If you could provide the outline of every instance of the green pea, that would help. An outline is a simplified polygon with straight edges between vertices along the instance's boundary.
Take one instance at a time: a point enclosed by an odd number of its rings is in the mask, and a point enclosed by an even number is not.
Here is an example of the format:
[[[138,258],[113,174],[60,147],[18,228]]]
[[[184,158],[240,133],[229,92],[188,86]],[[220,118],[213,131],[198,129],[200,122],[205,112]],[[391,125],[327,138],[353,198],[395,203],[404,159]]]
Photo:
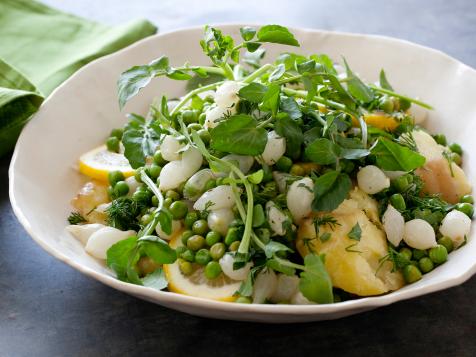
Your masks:
[[[255,228],[262,226],[266,221],[264,210],[261,204],[258,204],[253,207],[253,215],[252,226]]]
[[[465,195],[461,197],[460,200],[461,203],[465,203],[474,204],[474,200],[473,196],[469,195]]]
[[[187,240],[195,234],[190,230],[186,230],[182,232],[181,239],[183,245],[187,245]]]
[[[129,187],[125,181],[118,181],[114,186],[114,194],[118,197],[126,195],[129,191]]]
[[[145,226],[146,225],[151,222],[152,218],[153,217],[149,214],[144,214],[140,219],[140,223]]]
[[[398,194],[393,194],[390,198],[390,202],[393,207],[399,211],[403,211],[406,209],[406,205],[405,201],[403,197],[400,193],[396,193]]]
[[[411,183],[412,179],[410,175],[403,175],[393,180],[392,183],[393,187],[399,192],[403,192],[407,190],[407,189]]]
[[[422,278],[422,274],[420,270],[415,266],[411,264],[410,265],[406,265],[403,269],[403,275],[406,282],[410,284],[419,280]]]
[[[235,301],[235,303],[247,304],[251,304],[252,302],[251,298],[243,296],[238,297]]]
[[[305,170],[301,165],[297,164],[293,164],[289,172],[291,175],[296,176],[302,176],[305,174]]]
[[[195,255],[195,261],[197,264],[204,265],[208,264],[208,262],[210,262],[212,258],[211,258],[209,250],[205,249],[201,248],[203,249],[198,250]]]
[[[211,231],[207,233],[206,237],[206,241],[207,245],[211,247],[212,246],[217,243],[220,242],[221,238],[221,234],[215,231]]]
[[[399,105],[399,107],[400,111],[404,111],[408,110],[411,106],[411,102],[405,99],[401,98],[398,99]]]
[[[177,220],[183,219],[186,215],[188,210],[188,208],[187,204],[183,201],[174,201],[170,206],[170,211],[174,219]]]
[[[151,200],[151,204],[156,207],[158,207],[159,202],[159,198],[158,200],[157,196],[153,195]]]
[[[188,128],[189,132],[201,130],[204,127],[198,123],[192,123],[188,125],[187,126],[187,130]]]
[[[132,198],[133,200],[145,206],[148,206],[151,199],[151,195],[149,191],[145,190],[137,190],[133,193]]]
[[[225,254],[226,250],[226,248],[224,244],[220,242],[218,242],[211,246],[210,251],[210,255],[213,260],[219,260]]]
[[[413,259],[414,259],[418,261],[422,258],[427,256],[427,252],[425,250],[413,249],[412,255]]]
[[[453,240],[450,237],[444,236],[440,238],[439,238],[437,242],[439,244],[445,247],[448,253],[450,253],[454,248]]]
[[[180,198],[180,194],[177,192],[173,190],[168,190],[165,195],[166,198],[170,198],[174,201],[179,200]]]
[[[184,221],[185,226],[187,229],[191,229],[193,225],[193,223],[199,219],[199,215],[198,212],[194,211],[191,211],[186,214]]]
[[[387,96],[382,96],[379,101],[379,106],[384,112],[388,113],[392,113],[394,109],[394,103],[392,99]]]
[[[186,124],[194,123],[194,122],[198,121],[198,112],[194,110],[185,110],[181,113],[183,121]]]
[[[116,137],[114,136],[107,138],[106,143],[107,149],[112,152],[119,152],[120,144],[120,140]]]
[[[195,221],[192,226],[192,230],[195,234],[200,235],[206,235],[209,230],[208,225],[206,220],[202,219]]]
[[[170,198],[165,198],[163,202],[163,206],[167,208],[169,208],[173,202],[174,201]]]
[[[205,272],[204,272],[207,279],[211,280],[217,278],[221,273],[222,272],[221,267],[219,263],[215,261],[212,261],[208,263],[205,268]]]
[[[474,214],[474,208],[472,204],[468,203],[459,203],[455,206],[456,210],[457,210],[462,212],[468,216],[470,218],[472,218]]]
[[[142,182],[141,174],[144,168],[142,167],[141,167],[137,169],[136,168],[134,176],[136,181],[138,182]]]
[[[293,162],[289,157],[283,156],[276,161],[276,168],[280,171],[285,172],[289,172],[293,164]]]
[[[180,272],[181,270],[182,274],[187,276],[192,274],[193,272],[193,266],[190,261],[186,261],[186,260],[181,259],[178,261]]]
[[[240,231],[238,227],[230,227],[225,237],[224,241],[227,246],[229,246],[234,242],[239,240],[240,238]]]
[[[176,251],[176,255],[179,257],[188,249],[184,246],[179,246],[174,250]]]
[[[154,163],[148,169],[149,176],[154,180],[156,180],[159,176],[162,169],[162,167]]]
[[[263,164],[265,165],[262,165],[263,174],[263,178],[262,183],[266,183],[273,182],[273,177],[272,170],[270,166]]]
[[[215,187],[216,187],[216,181],[213,179],[211,179],[207,181],[205,185],[205,191],[209,190]]]
[[[123,133],[123,129],[119,128],[115,128],[117,129],[113,129],[110,133],[110,137],[115,137],[120,140],[122,139]]]
[[[404,247],[399,250],[399,253],[403,256],[408,260],[410,261],[412,257],[412,251],[408,248]]]
[[[448,255],[447,249],[443,245],[439,244],[438,245],[434,247],[429,250],[429,256],[432,261],[436,264],[441,264],[447,261]]]
[[[241,241],[236,241],[232,242],[229,246],[229,250],[233,252],[238,250],[238,249],[240,245]]]
[[[445,135],[443,134],[437,134],[433,136],[434,140],[439,144],[443,146],[446,146],[447,144],[447,140]]]
[[[270,230],[266,228],[259,228],[261,229],[257,229],[255,232],[260,240],[265,244],[269,243],[271,235]]]
[[[181,254],[181,258],[185,260],[190,262],[194,262],[195,258],[195,254],[192,250],[188,249]]]
[[[420,269],[423,273],[427,273],[432,270],[433,270],[434,266],[434,265],[433,261],[429,258],[428,257],[424,257],[420,259],[418,264]]]
[[[463,151],[460,145],[456,143],[454,143],[450,145],[449,148],[452,152],[459,154],[461,156],[463,155]]]
[[[114,187],[117,182],[126,180],[122,172],[120,171],[110,171],[108,174],[108,178],[110,185]]]
[[[161,166],[165,165],[167,162],[163,157],[161,151],[159,150],[157,150],[154,155],[153,158],[155,164]]]
[[[187,247],[193,251],[197,251],[204,247],[206,243],[204,237],[200,235],[196,234],[192,236],[187,240]]]
[[[208,145],[211,139],[211,136],[207,129],[202,129],[197,132],[197,133],[205,144]]]

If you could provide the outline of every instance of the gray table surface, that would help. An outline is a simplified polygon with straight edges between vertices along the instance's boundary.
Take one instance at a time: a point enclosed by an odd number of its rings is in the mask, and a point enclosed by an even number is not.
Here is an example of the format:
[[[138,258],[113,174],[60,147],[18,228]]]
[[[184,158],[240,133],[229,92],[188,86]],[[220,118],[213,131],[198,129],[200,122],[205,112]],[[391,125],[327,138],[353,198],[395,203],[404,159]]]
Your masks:
[[[32,356],[169,355],[308,355],[439,355],[476,356],[476,277],[461,286],[344,319],[333,321],[292,325],[267,325],[211,320],[185,315],[123,294],[86,277],[51,257],[32,241],[13,215],[9,201],[7,173],[10,157],[0,158],[0,356]],[[48,4],[75,14],[111,24],[121,23],[132,18],[145,17],[157,24],[162,31],[193,25],[233,22],[274,23],[312,28],[388,35],[406,39],[442,50],[476,68],[476,4],[474,0],[396,1],[342,1],[332,0],[310,1],[248,1],[170,1],[63,0],[45,0]]]

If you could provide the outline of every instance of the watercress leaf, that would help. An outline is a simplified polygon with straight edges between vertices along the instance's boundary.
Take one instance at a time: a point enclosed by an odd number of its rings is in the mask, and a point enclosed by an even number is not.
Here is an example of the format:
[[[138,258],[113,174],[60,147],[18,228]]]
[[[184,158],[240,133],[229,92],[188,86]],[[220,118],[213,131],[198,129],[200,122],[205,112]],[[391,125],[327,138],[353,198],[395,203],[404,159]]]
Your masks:
[[[346,60],[344,58],[344,63],[346,68],[347,78],[347,87],[350,93],[357,99],[365,103],[371,102],[374,98],[374,94],[372,90],[364,83],[361,80],[350,68]]]
[[[259,49],[257,48],[253,51],[249,50],[244,54],[243,58],[243,62],[255,68],[259,68],[260,67],[260,63],[263,58],[265,54],[265,49]],[[258,46],[261,44],[257,44]]]
[[[311,55],[310,58],[315,60],[317,64],[322,66],[323,70],[331,74],[336,75],[337,75],[337,71],[335,70],[333,62],[327,55],[323,54],[318,54],[320,55]]]
[[[299,74],[302,74],[311,73],[315,72],[316,62],[313,60],[309,60],[304,62],[298,63],[296,64],[296,68]]]
[[[281,89],[279,85],[276,84],[272,84],[268,86],[268,90],[266,92],[264,96],[261,104],[260,107],[263,111],[270,111],[274,117],[275,116],[276,116],[278,109],[279,105],[280,93]]]
[[[333,303],[333,297],[332,282],[324,264],[324,256],[318,256],[313,254],[309,254],[304,259],[305,270],[300,275],[299,288],[301,292],[308,300],[321,304]]]
[[[171,69],[168,70],[166,76],[171,79],[178,80],[189,80],[194,77],[188,73],[184,72],[183,70],[179,70],[171,68]]]
[[[376,160],[377,166],[384,170],[391,171],[411,171],[424,165],[425,161],[425,157],[414,151],[408,148],[381,136],[371,150],[371,153],[376,156]]]
[[[246,49],[251,53],[255,52],[260,48],[261,44],[257,42],[247,42],[245,45]]]
[[[314,211],[331,211],[338,207],[347,196],[350,189],[351,189],[352,183],[348,175],[344,173],[340,173],[337,171],[331,171],[319,177],[315,180],[314,195],[314,199],[312,205]]]
[[[280,110],[288,114],[290,118],[294,120],[298,119],[302,117],[302,113],[296,101],[293,97],[283,96],[280,99]]]
[[[172,223],[173,217],[169,210],[163,208],[158,214],[157,218],[161,228],[166,234],[171,234],[172,232]]]
[[[293,159],[296,159],[300,156],[301,148],[304,138],[300,125],[295,121],[288,117],[276,119],[275,125],[275,129],[276,133],[286,139],[286,154]]]
[[[145,158],[148,156],[152,156],[155,152],[160,143],[160,137],[161,131],[160,126],[154,125],[153,121],[139,125],[137,119],[138,116],[134,116],[134,123],[126,127],[122,138],[122,142],[125,148],[124,155],[128,160],[132,168],[137,168],[145,165]]]
[[[339,146],[335,144],[327,138],[319,138],[314,141],[306,147],[305,152],[306,157],[317,164],[324,165],[334,164],[340,156],[341,150]]]
[[[381,69],[379,77],[379,83],[381,88],[386,89],[392,91],[393,91],[393,88],[388,81],[386,77],[385,71],[382,69]]]
[[[247,26],[240,28],[240,33],[244,41],[251,41],[254,37],[256,33],[256,29],[253,28],[248,26]]]
[[[264,152],[267,141],[267,134],[265,128],[257,128],[257,121],[251,116],[243,114],[239,114],[233,116],[222,122],[216,127],[211,130],[211,147],[216,150],[243,155],[256,156]]]
[[[307,61],[308,60],[305,56],[294,53],[281,53],[277,58],[275,62],[275,64],[281,64],[281,63],[285,65],[286,71],[294,70],[295,72],[296,64]]]
[[[370,151],[366,149],[357,149],[345,148],[341,148],[340,157],[341,158],[352,160],[356,160],[367,156],[370,154]]]
[[[322,128],[316,126],[304,132],[304,144],[307,145],[308,145],[314,141],[318,138],[322,137]]]
[[[208,76],[208,72],[203,68],[198,66],[193,66],[195,67],[191,67],[191,70],[200,77],[204,78]]]
[[[355,108],[355,100],[349,93],[342,85],[336,75],[335,75],[330,74],[325,77],[329,80],[331,87],[336,91],[337,99],[343,103],[349,108],[351,109]]]
[[[281,262],[276,259],[272,258],[273,259],[268,259],[266,262],[266,266],[274,270],[275,271],[285,274],[289,276],[293,276],[295,273],[295,269],[291,267],[281,264]]]
[[[284,64],[278,64],[274,70],[270,75],[268,79],[270,83],[271,82],[275,81],[281,78],[284,74],[286,70]]]
[[[350,232],[347,234],[348,238],[358,241],[360,241],[362,232],[361,228],[358,222],[357,222],[352,228]]]
[[[364,149],[364,147],[362,143],[362,141],[357,138],[343,137],[345,136],[336,135],[335,138],[335,142],[344,149]]]
[[[274,254],[280,251],[287,251],[292,252],[292,249],[291,249],[285,245],[276,241],[271,241],[265,245],[264,252],[267,258],[272,258]]]
[[[264,173],[262,169],[259,170],[247,176],[247,178],[250,183],[257,184],[261,183],[263,179],[264,175]]]
[[[175,250],[169,246],[167,242],[155,236],[144,236],[139,239],[139,245],[143,253],[159,264],[172,264],[177,258]]]
[[[267,25],[260,28],[257,34],[257,37],[260,42],[265,42],[283,44],[288,45],[295,46],[299,47],[299,42],[295,38],[293,34],[285,27],[278,25]]]
[[[127,270],[127,282],[138,285],[142,285],[142,281],[139,277],[138,273],[134,267],[134,266],[137,262],[140,256],[137,253],[135,261],[133,264],[128,265]]]
[[[262,266],[257,266],[259,267],[253,267],[248,274],[246,279],[242,282],[237,292],[240,296],[244,296],[248,297],[252,296],[253,290],[253,286],[255,278],[257,274],[262,268]]]
[[[165,274],[162,268],[158,268],[152,273],[147,275],[143,278],[141,280],[143,285],[157,290],[162,290],[166,288],[168,286],[168,282],[166,278]]]
[[[111,246],[107,251],[106,256],[107,254],[106,262],[107,266],[113,270],[117,275],[118,279],[123,281],[127,281],[127,269],[131,256],[134,252],[136,248],[137,242],[137,236],[133,236],[120,241]]]
[[[253,103],[261,103],[268,88],[260,83],[252,82],[239,90],[238,94],[240,97]]]

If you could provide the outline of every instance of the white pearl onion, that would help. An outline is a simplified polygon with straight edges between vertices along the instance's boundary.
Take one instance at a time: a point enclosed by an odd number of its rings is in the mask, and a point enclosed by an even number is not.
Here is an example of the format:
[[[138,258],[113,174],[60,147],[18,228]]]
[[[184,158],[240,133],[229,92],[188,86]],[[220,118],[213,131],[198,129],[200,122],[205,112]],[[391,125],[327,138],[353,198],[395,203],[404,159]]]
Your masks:
[[[182,226],[182,224],[180,220],[173,220],[172,223],[172,229],[170,234],[165,233],[162,229],[160,223],[156,226],[156,232],[158,236],[162,239],[166,240],[170,240],[176,233],[176,232],[180,230]]]
[[[376,166],[372,165],[368,165],[360,169],[357,176],[358,185],[360,189],[368,194],[375,194],[390,186],[390,180],[381,169]]]
[[[225,236],[228,230],[229,226],[234,219],[234,214],[232,210],[228,208],[216,210],[210,212],[207,219],[207,222],[210,229],[216,231]]]
[[[309,300],[298,290],[291,298],[290,303],[294,305],[305,305],[316,304]]]
[[[282,236],[285,234],[285,230],[283,224],[288,218],[272,201],[268,201],[266,205],[267,219],[271,229],[274,234]]]
[[[382,221],[384,228],[388,241],[392,243],[394,246],[398,246],[403,238],[405,226],[405,222],[402,214],[391,205],[389,204],[382,218]]]
[[[464,237],[468,235],[470,231],[471,225],[471,219],[465,214],[457,210],[453,210],[448,213],[442,221],[439,229],[440,233],[451,238],[456,248],[464,242]]]
[[[180,143],[178,139],[171,135],[166,135],[163,140],[160,146],[161,154],[165,161],[175,161],[180,159],[180,153],[177,152],[184,147],[184,144]]]
[[[252,268],[253,264],[252,262],[248,262],[245,266],[239,269],[235,270],[233,269],[234,257],[229,254],[225,254],[219,261],[220,266],[224,274],[233,280],[242,281],[246,279],[251,268]]]
[[[241,86],[238,82],[232,81],[227,81],[217,88],[214,99],[218,107],[225,108],[231,108],[236,106],[240,99],[238,95],[239,89],[240,91]]]
[[[424,108],[415,104],[412,104],[408,111],[409,113],[414,119],[415,124],[421,124],[426,121],[428,115],[428,111]]]
[[[128,231],[122,231],[118,229],[111,227],[104,227],[93,233],[88,240],[85,249],[86,252],[95,257],[99,259],[107,259],[107,251],[110,247],[118,242],[136,234],[136,232],[132,230]]]
[[[66,227],[66,230],[70,233],[83,244],[86,245],[91,235],[97,231],[107,226],[97,223],[92,223],[94,224],[74,225],[70,225]]]
[[[303,178],[303,179],[293,182],[290,187],[287,194],[286,198],[288,207],[295,222],[299,222],[303,218],[310,214],[312,210],[311,205],[314,198],[313,187],[313,181],[308,177]]]
[[[227,185],[221,185],[216,187],[205,192],[195,203],[193,207],[196,210],[201,211],[207,208],[212,211],[221,209],[226,208],[232,208],[235,204],[235,200],[231,186]]]
[[[260,272],[256,278],[254,283],[252,296],[254,304],[262,304],[273,295],[277,287],[277,279],[276,275],[273,270],[267,269]]]
[[[261,155],[264,162],[268,165],[272,165],[276,163],[284,154],[286,150],[286,143],[285,139],[281,137],[274,131],[270,131],[268,134],[268,139],[264,151]]]
[[[271,301],[276,303],[283,302],[289,302],[292,297],[298,290],[299,281],[299,277],[294,275],[290,276],[283,274],[278,274],[276,290],[270,298]]]
[[[427,221],[420,219],[414,219],[405,223],[403,239],[407,245],[413,248],[423,250],[428,249],[437,245],[434,231],[431,225]]]

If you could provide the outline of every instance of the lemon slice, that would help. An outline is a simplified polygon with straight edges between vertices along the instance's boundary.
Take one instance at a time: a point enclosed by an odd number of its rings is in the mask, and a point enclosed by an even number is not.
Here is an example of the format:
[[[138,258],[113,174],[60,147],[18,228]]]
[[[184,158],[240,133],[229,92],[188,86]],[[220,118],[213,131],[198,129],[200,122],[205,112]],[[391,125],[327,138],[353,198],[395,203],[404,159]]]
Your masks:
[[[135,172],[124,155],[119,153],[112,152],[108,150],[104,144],[82,155],[79,159],[79,170],[82,174],[101,181],[108,181],[108,173],[111,171],[121,171],[124,175],[126,177],[132,176]]]
[[[168,290],[178,293],[198,297],[215,300],[233,302],[236,298],[233,294],[239,289],[241,282],[230,279],[223,274],[212,280],[207,279],[204,274],[204,267],[194,263],[194,270],[191,275],[185,276],[180,270],[178,262],[163,266],[169,285],[168,286]],[[182,245],[182,243],[179,234],[170,241],[170,246],[174,248]]]

